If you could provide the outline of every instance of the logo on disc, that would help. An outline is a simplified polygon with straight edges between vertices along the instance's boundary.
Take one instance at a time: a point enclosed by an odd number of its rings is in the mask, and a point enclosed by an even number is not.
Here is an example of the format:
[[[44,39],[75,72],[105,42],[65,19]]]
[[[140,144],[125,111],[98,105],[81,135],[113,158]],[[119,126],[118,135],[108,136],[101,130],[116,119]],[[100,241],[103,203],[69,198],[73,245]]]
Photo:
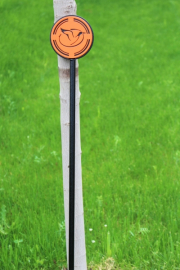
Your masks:
[[[83,56],[91,49],[93,42],[93,32],[91,27],[87,21],[82,18],[78,16],[65,16],[56,22],[53,27],[51,31],[50,38],[51,44],[55,52],[59,55],[65,58],[70,59],[74,59],[79,58]]]

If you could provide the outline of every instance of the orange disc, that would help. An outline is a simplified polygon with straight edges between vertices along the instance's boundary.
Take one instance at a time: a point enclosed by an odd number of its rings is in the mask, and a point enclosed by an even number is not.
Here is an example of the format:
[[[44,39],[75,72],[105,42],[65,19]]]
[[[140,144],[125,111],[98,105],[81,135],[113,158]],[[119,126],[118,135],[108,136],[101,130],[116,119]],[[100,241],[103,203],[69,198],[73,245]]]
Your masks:
[[[54,24],[51,31],[50,38],[51,44],[53,48],[56,53],[64,58],[69,59],[75,59],[79,58],[83,56],[91,49],[93,42],[94,37],[93,36],[93,32],[91,27],[87,21],[82,18],[81,17],[72,15],[73,16],[67,16],[63,17]]]

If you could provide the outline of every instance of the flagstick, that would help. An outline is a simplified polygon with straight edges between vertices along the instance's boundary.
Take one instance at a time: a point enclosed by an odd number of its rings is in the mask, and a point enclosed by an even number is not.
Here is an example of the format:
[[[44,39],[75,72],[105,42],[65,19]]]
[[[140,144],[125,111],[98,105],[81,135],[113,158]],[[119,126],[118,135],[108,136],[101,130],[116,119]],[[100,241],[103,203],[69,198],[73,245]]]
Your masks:
[[[74,270],[74,239],[75,233],[74,235],[75,215],[75,66],[76,60],[74,59],[70,59],[70,139],[69,146],[70,150],[69,155],[69,167],[70,165],[69,172],[69,270]]]
[[[83,269],[87,268],[86,258],[85,239],[85,235],[83,235],[81,239],[78,239],[82,248],[79,253],[79,257],[76,257],[75,250],[75,232],[79,235],[82,228],[82,233],[84,233],[83,210],[79,215],[80,221],[80,227],[78,227],[79,224],[75,224],[75,113],[76,104],[75,99],[75,73],[76,59],[83,57],[91,49],[93,42],[94,38],[92,29],[88,22],[82,18],[78,16],[74,15],[65,16],[60,19],[53,25],[50,36],[50,39],[52,47],[57,54],[62,57],[70,60],[70,113],[69,148],[69,213],[69,237],[67,245],[69,244],[69,248],[68,253],[69,256],[68,265],[69,270],[74,270],[76,264],[83,266]],[[82,198],[78,198],[77,203],[78,208],[83,208],[83,203]],[[73,35],[74,30],[76,33],[76,41],[70,38],[67,33],[69,32]],[[63,180],[66,185],[66,173],[67,165],[63,171]],[[65,205],[65,218],[68,214],[67,211],[67,207]],[[78,164],[78,168],[80,168],[81,161],[79,159]],[[81,175],[79,175],[79,180],[81,184]],[[66,193],[63,194],[65,195],[64,199],[66,202]],[[66,223],[66,230],[68,226]],[[77,31],[80,33],[77,35]],[[77,226],[75,231],[75,225]],[[76,254],[78,251],[76,249]],[[66,232],[67,235],[67,229]]]

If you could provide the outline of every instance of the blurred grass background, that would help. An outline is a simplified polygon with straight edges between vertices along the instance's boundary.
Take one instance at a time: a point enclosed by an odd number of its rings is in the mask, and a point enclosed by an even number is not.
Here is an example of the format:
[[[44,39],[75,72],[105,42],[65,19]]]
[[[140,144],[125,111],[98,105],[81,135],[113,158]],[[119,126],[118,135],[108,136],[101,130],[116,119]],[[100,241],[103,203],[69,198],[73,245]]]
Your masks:
[[[178,33],[180,29],[180,4],[178,0],[171,1],[119,0],[89,1],[77,0],[77,14],[83,17],[91,24],[95,36],[94,45],[86,57],[79,60],[81,103],[81,120],[82,164],[87,256],[88,264],[100,264],[101,260],[112,256],[119,269],[180,269],[180,237],[179,233],[180,221],[180,189],[179,185],[180,167],[180,64],[180,42]],[[56,56],[50,45],[49,39],[50,31],[54,21],[53,2],[47,1],[33,1],[1,0],[0,5],[1,22],[0,39],[0,196],[0,269],[6,270],[17,269],[61,269],[66,263],[62,175],[61,143],[59,111],[59,82]]]

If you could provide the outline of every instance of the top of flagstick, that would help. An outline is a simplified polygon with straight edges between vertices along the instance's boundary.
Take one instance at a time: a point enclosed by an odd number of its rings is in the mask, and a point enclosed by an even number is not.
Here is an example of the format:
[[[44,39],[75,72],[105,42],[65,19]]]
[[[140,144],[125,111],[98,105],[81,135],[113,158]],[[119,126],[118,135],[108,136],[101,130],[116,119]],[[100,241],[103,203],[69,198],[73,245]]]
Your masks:
[[[93,43],[94,37],[92,29],[88,22],[82,18],[78,16],[72,15],[68,16],[63,17],[57,21],[55,23],[52,28],[50,36],[51,45],[56,53],[64,58],[69,59],[77,59],[83,57],[91,48]]]

